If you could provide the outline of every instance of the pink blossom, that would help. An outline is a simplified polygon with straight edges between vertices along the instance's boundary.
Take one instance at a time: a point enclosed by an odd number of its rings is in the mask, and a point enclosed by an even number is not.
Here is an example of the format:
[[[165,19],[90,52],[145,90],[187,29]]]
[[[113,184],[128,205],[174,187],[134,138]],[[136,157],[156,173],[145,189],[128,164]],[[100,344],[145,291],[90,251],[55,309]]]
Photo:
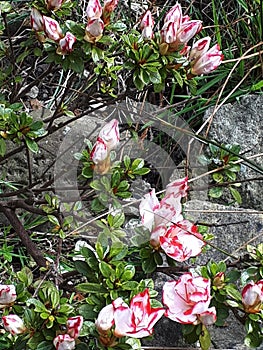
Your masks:
[[[257,282],[256,283],[252,281],[247,284],[243,289],[241,294],[242,296],[242,301],[245,311],[249,313],[257,313],[261,311],[262,310],[263,302],[263,280],[261,280]]]
[[[53,10],[53,11],[57,10],[61,7],[64,0],[46,0],[47,9],[49,10]]]
[[[164,315],[172,320],[184,324],[198,324],[203,320],[209,324],[211,323],[211,320],[215,319],[215,309],[209,309],[209,305],[211,300],[210,289],[210,280],[199,276],[195,277],[190,273],[185,273],[176,281],[170,281],[165,283],[163,287],[163,303],[167,308]]]
[[[56,336],[53,341],[53,344],[56,349],[57,350],[74,350],[75,348],[75,342],[74,338],[71,338],[70,335],[66,334],[61,334],[57,336]]]
[[[150,304],[150,298],[148,288],[146,290],[134,296],[131,301],[129,306],[120,298],[119,298],[112,302],[114,309],[114,317],[115,325],[114,334],[116,337],[120,337],[127,336],[135,338],[142,338],[151,335],[153,332],[153,328],[155,324],[163,315],[165,310],[162,308],[152,308]]]
[[[216,44],[206,52],[200,56],[199,57],[198,59],[193,62],[191,70],[191,73],[195,75],[205,74],[209,73],[214,70],[221,64],[224,57],[221,52],[218,44]]]
[[[95,323],[95,325],[100,335],[105,335],[105,337],[110,329],[111,331],[111,329],[114,324],[114,308],[112,304],[108,304],[110,305],[105,306],[99,313],[98,317]]]
[[[26,330],[26,328],[22,319],[18,316],[14,314],[10,314],[6,316],[1,317],[4,325],[4,328],[13,335],[16,335],[24,333]]]
[[[86,10],[86,14],[88,18],[88,21],[92,19],[99,19],[101,17],[102,13],[102,7],[99,0],[89,0]]]
[[[120,139],[118,123],[118,120],[114,119],[113,119],[105,125],[101,130],[99,133],[99,138],[101,138],[105,143],[107,147],[108,151],[115,149],[118,144]]]
[[[182,9],[180,4],[179,3],[175,3],[177,4],[175,5],[169,10],[164,19],[164,23],[171,22],[175,23],[177,28],[178,28],[181,26],[182,20]]]
[[[44,25],[44,29],[45,33],[49,39],[56,41],[60,40],[63,36],[62,31],[58,22],[55,20],[49,17],[45,16],[43,16]]]
[[[183,220],[175,225],[169,227],[164,234],[160,235],[159,239],[161,247],[167,255],[178,262],[182,262],[189,259],[190,257],[194,257],[200,254],[205,243],[203,241],[202,235],[198,233],[197,227],[187,220]]]
[[[44,23],[42,14],[35,8],[33,6],[31,9],[30,20],[32,29],[33,29],[38,32],[44,30]]]
[[[84,39],[89,42],[94,43],[96,42],[102,37],[104,28],[104,22],[99,18],[94,18],[89,20],[85,30],[85,35]]]
[[[176,196],[172,193],[170,193],[163,198],[160,203],[159,208],[155,210],[155,226],[158,226],[162,224],[167,225],[183,220],[183,217],[181,213],[182,211],[181,200],[181,196]]]
[[[195,42],[192,47],[190,52],[189,59],[190,61],[194,61],[198,59],[200,57],[206,52],[208,51],[210,44],[211,38],[209,37],[205,37]]]
[[[189,188],[188,183],[188,177],[184,177],[186,178],[179,179],[172,182],[167,185],[165,194],[166,196],[172,193],[176,197],[185,197],[187,196],[187,192]]]
[[[148,9],[144,15],[141,20],[140,27],[142,30],[142,37],[147,40],[149,40],[153,38],[153,34],[154,20],[150,11]]]
[[[202,28],[202,21],[198,20],[191,20],[182,24],[179,31],[178,30],[177,39],[177,45],[182,44],[187,44],[187,42],[197,34]]]
[[[154,213],[159,207],[159,201],[155,193],[155,189],[154,188],[151,192],[145,195],[144,196],[139,206],[139,209],[141,217],[142,224],[151,231],[153,229],[154,225],[154,217],[155,219]]]
[[[0,308],[2,308],[12,303],[16,300],[17,296],[16,293],[16,289],[14,285],[0,285]]]
[[[81,316],[74,316],[76,317],[72,317],[68,318],[66,325],[67,325],[67,334],[69,334],[74,339],[78,337],[83,324],[83,317]]]
[[[75,43],[76,39],[76,37],[72,34],[69,32],[67,32],[63,38],[59,40],[59,48],[58,50],[60,54],[64,55],[69,53],[72,52],[73,48],[73,44]]]
[[[93,147],[91,152],[90,155],[91,160],[96,164],[97,164],[104,161],[108,156],[108,150],[105,142],[101,138],[97,138],[97,140]]]
[[[177,32],[178,28],[176,23],[174,22],[166,22],[161,30],[161,34],[162,42],[169,44],[176,42],[177,36]]]

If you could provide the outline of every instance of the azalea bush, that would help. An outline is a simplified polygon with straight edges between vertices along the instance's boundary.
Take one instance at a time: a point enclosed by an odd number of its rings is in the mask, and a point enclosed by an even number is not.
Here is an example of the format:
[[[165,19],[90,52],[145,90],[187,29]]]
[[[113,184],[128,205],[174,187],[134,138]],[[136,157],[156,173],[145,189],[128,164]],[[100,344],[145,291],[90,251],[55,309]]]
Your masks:
[[[245,344],[256,347],[262,342],[263,293],[262,245],[248,247],[249,258],[236,269],[222,261],[202,265],[196,260],[210,248],[212,237],[203,225],[198,225],[185,215],[184,208],[190,189],[190,179],[185,176],[165,184],[160,192],[153,185],[136,199],[134,188],[139,178],[145,181],[153,172],[152,166],[144,158],[135,156],[136,147],[144,147],[143,140],[159,138],[163,120],[158,120],[160,128],[148,137],[147,131],[152,127],[150,111],[140,118],[141,129],[126,117],[123,123],[110,112],[109,105],[137,93],[151,91],[162,96],[172,80],[173,86],[191,94],[195,93],[198,79],[218,68],[222,62],[223,55],[219,45],[206,35],[202,35],[202,21],[185,16],[179,3],[159,15],[147,9],[138,16],[127,20],[117,1],[107,0],[102,4],[97,0],[90,0],[85,6],[69,0],[41,0],[30,3],[26,16],[22,15],[26,28],[20,43],[12,40],[10,24],[16,17],[9,2],[1,4],[1,29],[9,39],[10,51],[5,40],[0,42],[3,71],[0,100],[0,160],[4,162],[21,151],[25,152],[28,168],[28,183],[14,183],[1,174],[0,211],[9,223],[3,227],[6,240],[15,238],[27,249],[16,252],[4,243],[1,264],[3,271],[0,292],[1,324],[0,349],[72,350],[77,349],[141,349],[141,339],[154,336],[154,327],[164,317],[182,325],[182,332],[188,343],[199,342],[202,349],[209,349],[211,342],[209,330],[212,325],[223,326],[231,310],[246,331]],[[110,115],[104,125],[94,129],[96,134],[84,139],[85,147],[69,156],[67,167],[71,167],[74,159],[78,161],[77,173],[79,189],[83,191],[82,202],[71,197],[65,202],[56,192],[55,180],[69,169],[62,168],[50,179],[34,179],[30,163],[32,154],[37,155],[45,140],[55,132],[102,106],[107,107],[102,112]],[[235,178],[240,166],[233,164],[239,156],[239,147],[210,147],[213,156],[200,158],[204,165],[212,165],[217,157],[223,163],[220,171],[213,174],[216,185]],[[28,104],[40,103],[29,96],[44,82],[48,84],[50,78],[60,79],[54,95],[46,105],[53,111],[48,117],[34,118]],[[161,294],[155,290],[154,275],[160,268],[171,277],[163,284]],[[39,62],[45,62],[45,70],[33,77],[24,74],[23,65],[38,66]],[[81,94],[87,101],[87,111],[78,110],[77,100]],[[135,204],[137,210],[132,213],[135,224],[131,227],[130,213],[124,212],[129,203]],[[84,227],[89,238],[80,241],[78,234]],[[186,128],[177,127],[177,131],[192,137],[193,133]],[[44,224],[44,238],[33,231]],[[138,142],[128,155],[129,140]],[[232,196],[238,201],[238,193],[231,187]],[[220,192],[216,186],[210,195]],[[87,209],[93,218],[84,216]]]

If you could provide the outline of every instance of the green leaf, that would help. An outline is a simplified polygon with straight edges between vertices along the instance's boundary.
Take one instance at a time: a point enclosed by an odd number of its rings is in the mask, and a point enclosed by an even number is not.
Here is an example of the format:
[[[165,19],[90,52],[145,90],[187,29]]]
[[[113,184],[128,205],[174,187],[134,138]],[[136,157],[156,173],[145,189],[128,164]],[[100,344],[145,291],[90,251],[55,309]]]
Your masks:
[[[122,282],[123,281],[128,281],[132,279],[134,277],[135,273],[135,267],[132,265],[129,265],[125,266],[124,270],[120,278]]]
[[[84,166],[82,170],[82,176],[86,178],[92,178],[93,176],[93,171],[90,165],[86,166]]]
[[[242,202],[242,198],[239,192],[235,188],[231,187],[229,187],[230,191],[232,196],[238,204],[241,204]]]
[[[78,308],[78,313],[79,313],[83,316],[85,320],[94,320],[97,316],[97,312],[94,311],[94,305],[84,304]]]
[[[53,215],[47,215],[49,221],[53,224],[57,226],[60,226],[58,219]]]
[[[38,300],[33,298],[29,298],[26,302],[27,306],[30,306],[32,304],[35,306],[34,311],[39,312],[48,312],[48,311],[45,306],[42,302]]]
[[[25,138],[26,144],[28,148],[31,152],[36,153],[38,152],[38,144],[33,140],[26,137]]]
[[[222,187],[213,187],[215,188],[211,188],[209,191],[209,196],[213,198],[220,198],[222,196],[223,192],[223,191]]]
[[[33,281],[33,275],[31,271],[28,267],[23,267],[21,271],[17,272],[17,276],[19,280],[25,284],[25,287],[27,287],[31,285]]]
[[[39,343],[36,349],[37,350],[52,350],[53,348],[53,344],[51,342],[45,341],[41,341],[43,342]]]
[[[85,282],[87,283],[82,283],[77,285],[76,288],[78,291],[86,293],[96,293],[103,294],[108,292],[106,288],[101,285],[102,284],[93,283]]]
[[[114,278],[115,274],[115,272],[113,268],[108,264],[105,262],[103,261],[99,263],[99,268],[103,276],[107,278]]]
[[[0,4],[0,13],[6,13],[11,12],[12,8],[11,4],[7,1],[1,1]]]

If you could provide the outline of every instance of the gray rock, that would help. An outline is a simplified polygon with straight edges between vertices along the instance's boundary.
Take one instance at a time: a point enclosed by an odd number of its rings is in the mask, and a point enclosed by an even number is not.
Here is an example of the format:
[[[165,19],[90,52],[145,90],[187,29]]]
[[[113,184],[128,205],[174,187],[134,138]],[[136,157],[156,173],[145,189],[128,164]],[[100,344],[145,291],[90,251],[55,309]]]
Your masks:
[[[263,137],[262,126],[263,117],[262,113],[263,109],[263,95],[250,95],[241,98],[237,103],[223,105],[215,114],[209,131],[208,138],[224,144],[239,144],[241,147],[241,154],[247,157],[254,156],[263,152]],[[240,190],[243,201],[242,206],[246,208],[253,208],[259,210],[263,210],[262,191],[263,182],[261,174],[255,170],[252,170],[248,165],[244,164],[240,175],[240,180],[247,180],[251,178],[257,178],[261,176],[261,180],[255,180],[242,183],[241,190]],[[263,162],[263,158],[262,155],[252,159],[254,162],[262,166]],[[209,108],[205,114],[205,118],[209,118],[213,112],[213,108]]]

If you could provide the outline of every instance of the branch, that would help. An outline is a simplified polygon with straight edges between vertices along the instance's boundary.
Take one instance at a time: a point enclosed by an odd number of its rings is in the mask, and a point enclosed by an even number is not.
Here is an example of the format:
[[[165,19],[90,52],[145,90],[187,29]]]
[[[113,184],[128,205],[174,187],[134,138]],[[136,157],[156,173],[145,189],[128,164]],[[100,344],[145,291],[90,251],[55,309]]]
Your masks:
[[[0,212],[2,212],[6,217],[7,218],[19,237],[21,241],[26,248],[28,252],[39,266],[41,267],[45,267],[47,266],[47,262],[42,253],[38,248],[36,244],[31,240],[26,230],[25,229],[17,216],[14,211],[0,203]]]

